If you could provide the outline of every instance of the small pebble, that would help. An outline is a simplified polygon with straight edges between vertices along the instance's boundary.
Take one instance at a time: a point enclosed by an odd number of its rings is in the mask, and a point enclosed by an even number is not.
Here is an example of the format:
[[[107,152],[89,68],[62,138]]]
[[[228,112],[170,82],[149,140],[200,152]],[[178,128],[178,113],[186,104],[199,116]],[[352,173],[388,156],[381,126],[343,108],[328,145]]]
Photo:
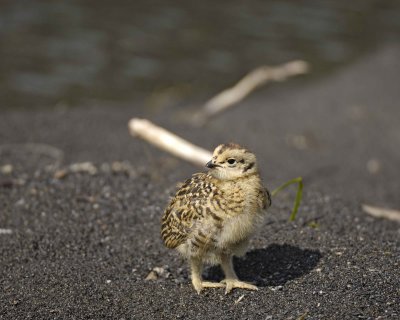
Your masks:
[[[25,201],[23,198],[19,199],[15,204],[15,206],[20,207],[24,206],[26,202]]]
[[[145,280],[148,281],[154,281],[158,279],[158,274],[154,271],[153,270],[146,276]]]
[[[54,174],[54,178],[59,180],[64,178],[68,175],[68,171],[64,169],[59,169],[61,170],[57,170]]]
[[[72,172],[77,173],[81,172],[84,173],[88,173],[92,175],[96,174],[97,172],[97,168],[90,162],[81,162],[83,163],[79,163],[71,164],[69,168],[71,171]]]
[[[171,275],[170,274],[167,270],[166,272],[166,268],[160,267],[154,267],[150,272],[145,279],[146,280],[157,280],[157,279],[162,277],[163,278],[167,278]]]
[[[283,289],[283,286],[279,285],[280,286],[271,287],[270,289],[273,291],[278,291]]]
[[[11,174],[13,171],[13,166],[11,164],[7,164],[0,167],[0,172],[3,174]]]
[[[12,230],[10,229],[8,229],[0,228],[0,235],[5,234],[12,234]]]

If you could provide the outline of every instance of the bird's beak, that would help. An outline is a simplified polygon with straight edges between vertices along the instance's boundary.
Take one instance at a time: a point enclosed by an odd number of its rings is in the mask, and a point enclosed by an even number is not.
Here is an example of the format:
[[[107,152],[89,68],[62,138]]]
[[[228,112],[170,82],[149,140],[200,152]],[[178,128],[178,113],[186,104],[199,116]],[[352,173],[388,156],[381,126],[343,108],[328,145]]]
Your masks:
[[[212,169],[210,168],[215,168],[216,166],[217,165],[213,164],[211,160],[208,162],[207,161],[206,167]]]

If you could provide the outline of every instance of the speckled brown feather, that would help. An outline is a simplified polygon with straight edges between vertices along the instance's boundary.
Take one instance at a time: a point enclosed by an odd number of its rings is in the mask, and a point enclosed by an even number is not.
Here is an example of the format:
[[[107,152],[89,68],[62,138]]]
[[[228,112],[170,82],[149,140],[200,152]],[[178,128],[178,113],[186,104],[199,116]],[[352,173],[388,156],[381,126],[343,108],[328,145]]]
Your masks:
[[[264,187],[263,190],[260,190],[260,193],[263,193],[259,196],[261,196],[263,203],[262,208],[265,210],[269,208],[271,206],[272,202],[271,194],[268,189]]]
[[[188,237],[193,229],[194,224],[210,217],[217,223],[223,219],[221,215],[221,206],[226,204],[222,192],[217,188],[215,179],[209,175],[202,173],[195,174],[182,185],[166,209],[162,221],[162,228],[161,232],[165,245],[169,248],[175,248],[184,242]]]
[[[207,174],[199,173],[194,175],[183,184],[174,197],[165,211],[162,221],[162,228],[161,232],[165,245],[169,248],[175,248],[184,243],[185,241],[190,240],[193,247],[203,250],[212,245],[218,235],[218,230],[222,228],[226,219],[239,215],[243,212],[245,200],[245,194],[241,187],[242,179],[232,182],[228,192],[224,191],[223,184],[228,184],[218,180]],[[268,190],[264,188],[260,188],[254,206],[264,210],[270,206],[270,198]]]

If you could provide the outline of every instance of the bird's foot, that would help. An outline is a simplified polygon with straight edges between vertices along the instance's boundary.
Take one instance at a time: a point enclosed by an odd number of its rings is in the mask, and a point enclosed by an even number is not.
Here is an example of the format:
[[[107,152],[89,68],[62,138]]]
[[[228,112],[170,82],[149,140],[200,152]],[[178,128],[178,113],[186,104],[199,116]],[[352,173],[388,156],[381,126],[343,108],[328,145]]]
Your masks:
[[[258,287],[252,284],[238,280],[239,279],[225,279],[220,282],[223,284],[225,284],[225,294],[227,294],[231,292],[233,288],[238,288],[250,290],[258,290]]]
[[[222,283],[216,282],[198,281],[192,281],[194,287],[198,294],[200,294],[204,287],[205,288],[221,288],[226,286]]]

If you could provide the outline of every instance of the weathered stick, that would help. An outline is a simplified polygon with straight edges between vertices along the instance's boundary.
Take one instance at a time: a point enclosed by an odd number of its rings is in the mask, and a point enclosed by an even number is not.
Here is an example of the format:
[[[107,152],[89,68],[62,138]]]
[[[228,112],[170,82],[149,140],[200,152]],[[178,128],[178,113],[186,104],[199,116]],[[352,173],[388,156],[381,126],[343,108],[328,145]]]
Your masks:
[[[160,127],[145,119],[132,118],[129,122],[128,127],[129,125],[130,133],[134,136],[138,136],[150,143],[178,157],[197,165],[204,166],[212,157],[212,153],[202,148],[196,146],[172,133]]]
[[[252,71],[243,78],[234,86],[223,91],[212,98],[211,98],[195,116],[194,120],[195,124],[203,124],[209,117],[221,112],[231,106],[241,101],[254,90],[265,83],[272,81],[283,81],[289,77],[307,73],[309,69],[308,63],[301,60],[297,60],[274,67],[262,66]]]
[[[379,218],[383,218],[391,220],[400,222],[400,211],[398,210],[389,209],[362,204],[362,210],[368,214],[374,217]]]

